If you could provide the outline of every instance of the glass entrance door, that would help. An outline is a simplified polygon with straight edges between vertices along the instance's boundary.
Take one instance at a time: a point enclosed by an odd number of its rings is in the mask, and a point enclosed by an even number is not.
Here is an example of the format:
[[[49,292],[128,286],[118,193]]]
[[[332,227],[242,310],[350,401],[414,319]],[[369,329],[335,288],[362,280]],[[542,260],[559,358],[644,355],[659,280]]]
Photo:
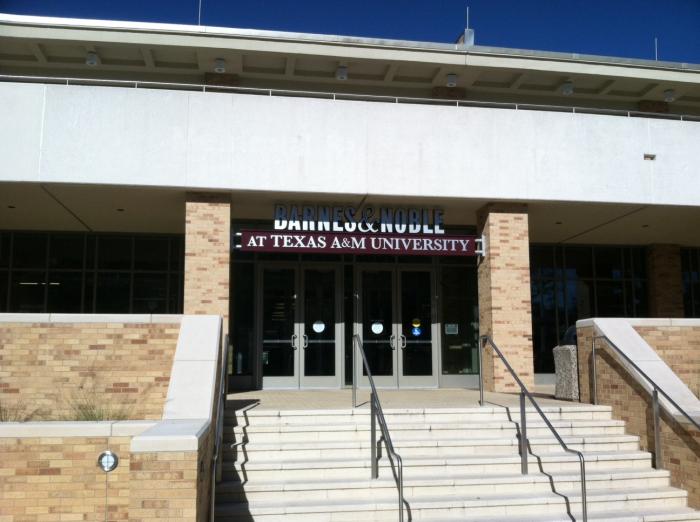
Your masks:
[[[260,333],[261,359],[263,388],[295,388],[299,386],[298,361],[299,338],[297,320],[297,270],[292,267],[261,267],[260,274],[262,285],[262,291],[259,317],[261,322]]]
[[[337,269],[317,267],[300,268],[295,265],[262,265],[259,272],[262,290],[259,306],[261,364],[262,388],[288,388],[339,387],[341,371],[340,344],[343,326],[340,320],[339,277]]]
[[[434,340],[437,336],[434,306],[434,283],[432,270],[403,268],[399,269],[381,267],[377,268],[361,268],[358,272],[358,290],[359,306],[356,330],[360,335],[376,385],[384,387],[437,387],[437,351]],[[366,375],[359,355],[355,363],[357,375]],[[363,386],[369,385],[364,378],[360,381]]]
[[[434,286],[432,271],[407,269],[399,271],[398,284],[398,299],[400,312],[398,330],[401,350],[398,355],[399,365],[399,387],[431,387],[437,385],[437,349],[435,349],[433,340],[437,335],[437,327],[433,304]]]
[[[300,337],[301,335],[301,388],[325,387],[339,387],[341,371],[340,341],[343,337],[340,309],[339,289],[341,284],[338,271],[334,268],[306,268],[302,270],[303,288],[302,296],[303,304]]]

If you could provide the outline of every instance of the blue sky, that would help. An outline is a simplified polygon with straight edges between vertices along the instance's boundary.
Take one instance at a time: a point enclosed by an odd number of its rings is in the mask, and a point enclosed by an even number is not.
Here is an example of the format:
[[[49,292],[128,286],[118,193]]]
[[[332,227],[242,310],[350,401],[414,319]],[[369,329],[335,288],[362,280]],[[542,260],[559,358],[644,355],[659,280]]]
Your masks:
[[[432,0],[364,0],[342,1],[324,0],[203,0],[202,24],[221,26],[443,42],[453,42],[464,28],[466,5],[470,6],[470,26],[476,30],[476,43],[482,45],[654,59],[654,36],[659,38],[659,59],[700,64],[700,0]],[[197,23],[198,0],[0,0],[0,12],[37,15],[185,23]]]

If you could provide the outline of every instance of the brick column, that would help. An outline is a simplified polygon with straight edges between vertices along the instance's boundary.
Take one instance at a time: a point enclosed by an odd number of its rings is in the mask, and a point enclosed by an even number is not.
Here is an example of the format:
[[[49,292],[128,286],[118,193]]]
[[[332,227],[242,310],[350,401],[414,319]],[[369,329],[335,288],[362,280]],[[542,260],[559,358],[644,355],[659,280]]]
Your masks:
[[[228,331],[229,303],[230,251],[230,195],[217,193],[188,193],[186,197],[186,210],[184,296],[184,314],[206,314],[219,315],[223,317],[224,334]]]
[[[528,213],[526,205],[512,204],[488,204],[476,213],[480,231],[486,238],[487,252],[478,269],[478,286],[480,333],[491,336],[507,358],[526,386],[531,390],[534,385],[534,373],[532,335]],[[500,360],[496,360],[494,353],[490,348],[485,353],[483,368],[485,388],[490,391],[507,392],[519,390]]]
[[[652,317],[665,317],[682,318],[684,314],[681,259],[680,246],[676,245],[649,245],[647,252],[648,288],[649,314]]]

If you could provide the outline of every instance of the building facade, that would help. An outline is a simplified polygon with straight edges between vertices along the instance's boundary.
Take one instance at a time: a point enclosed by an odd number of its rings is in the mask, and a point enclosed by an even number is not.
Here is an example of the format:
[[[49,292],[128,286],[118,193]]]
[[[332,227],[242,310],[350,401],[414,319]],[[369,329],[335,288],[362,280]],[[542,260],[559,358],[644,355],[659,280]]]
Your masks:
[[[204,313],[224,316],[232,347],[231,386],[238,388],[340,388],[353,382],[353,336],[362,339],[378,384],[387,388],[474,387],[478,381],[478,335],[492,335],[527,383],[544,382],[554,372],[552,350],[577,319],[591,317],[700,317],[700,66],[480,47],[172,25],[54,19],[4,15],[0,17],[0,97],[4,122],[0,129],[0,312],[137,313]],[[484,360],[484,374],[491,389],[507,389],[500,370]]]

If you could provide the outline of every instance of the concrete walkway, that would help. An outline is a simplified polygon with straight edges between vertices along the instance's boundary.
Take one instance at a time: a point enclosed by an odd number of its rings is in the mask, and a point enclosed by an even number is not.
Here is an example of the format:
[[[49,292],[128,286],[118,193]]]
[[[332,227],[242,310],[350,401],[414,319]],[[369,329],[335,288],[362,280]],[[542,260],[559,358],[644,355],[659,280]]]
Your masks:
[[[331,409],[347,409],[352,407],[352,392],[349,388],[340,390],[265,390],[231,393],[227,397],[234,407],[236,402],[242,405],[257,403],[256,409],[284,410]],[[478,390],[468,389],[437,389],[433,390],[378,390],[383,409],[416,408],[465,408],[478,406],[479,394]],[[485,402],[495,406],[518,406],[519,398],[517,394],[493,393],[485,392]],[[536,394],[537,402],[542,406],[578,406],[577,402],[555,400],[551,395]],[[370,394],[365,390],[358,390],[357,395],[361,407],[368,407],[367,402]]]

